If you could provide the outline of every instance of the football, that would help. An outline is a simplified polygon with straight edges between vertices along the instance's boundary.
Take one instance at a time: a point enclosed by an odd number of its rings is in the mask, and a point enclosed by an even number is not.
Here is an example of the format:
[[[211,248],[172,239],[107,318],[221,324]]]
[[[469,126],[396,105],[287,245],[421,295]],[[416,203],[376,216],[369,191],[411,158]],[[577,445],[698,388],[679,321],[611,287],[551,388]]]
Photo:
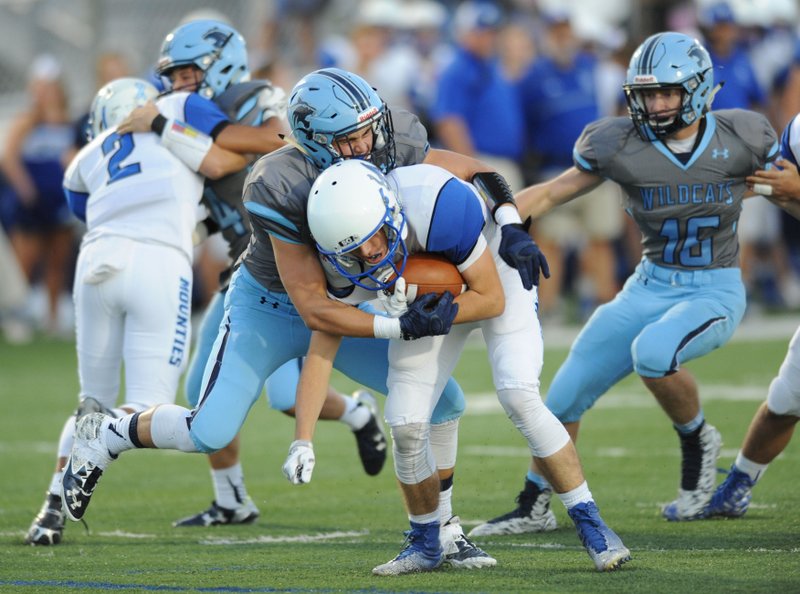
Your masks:
[[[410,255],[407,259],[405,268],[402,277],[406,280],[408,303],[412,303],[419,296],[430,293],[440,295],[449,290],[454,295],[458,295],[464,292],[467,287],[460,273],[454,264],[445,258],[434,254],[421,253]],[[393,284],[391,290],[395,290]]]

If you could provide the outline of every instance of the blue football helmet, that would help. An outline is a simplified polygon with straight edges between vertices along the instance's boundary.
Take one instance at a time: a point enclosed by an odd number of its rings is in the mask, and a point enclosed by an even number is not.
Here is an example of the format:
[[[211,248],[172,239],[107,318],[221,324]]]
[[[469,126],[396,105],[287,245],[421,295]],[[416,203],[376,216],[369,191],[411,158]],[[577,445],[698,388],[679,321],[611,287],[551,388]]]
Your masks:
[[[713,63],[707,51],[696,39],[681,33],[667,32],[653,35],[646,39],[632,55],[624,87],[630,116],[640,136],[647,140],[661,139],[697,121],[710,109],[714,94]],[[682,101],[678,114],[674,117],[664,118],[648,112],[642,92],[669,87],[678,88],[682,90]]]
[[[166,91],[172,91],[172,83],[169,79],[169,72],[180,66],[195,65],[203,74],[203,78],[195,92],[211,100],[233,84],[249,80],[249,73],[245,40],[235,29],[222,22],[210,20],[197,20],[181,25],[167,35],[162,45],[156,71],[164,80]]]
[[[258,127],[273,117],[286,118],[286,95],[282,88],[275,86],[268,80],[255,80],[235,84],[216,97],[214,101],[228,116],[233,122],[244,125]]]
[[[371,153],[364,157],[385,173],[394,168],[396,155],[393,125],[390,110],[370,85],[358,75],[336,68],[324,68],[311,73],[299,81],[290,93],[288,115],[294,138],[309,159],[321,170],[342,159],[342,155],[334,147],[334,140],[346,136],[367,125],[372,126],[373,140]]]
[[[404,272],[408,254],[404,239],[407,234],[406,220],[400,201],[388,180],[378,168],[366,161],[358,159],[350,159],[337,162],[322,172],[311,188],[307,208],[307,220],[319,252],[341,275],[360,287],[373,291],[389,289]],[[354,254],[358,249],[382,229],[386,232],[388,247],[387,252],[379,262],[368,264]]]

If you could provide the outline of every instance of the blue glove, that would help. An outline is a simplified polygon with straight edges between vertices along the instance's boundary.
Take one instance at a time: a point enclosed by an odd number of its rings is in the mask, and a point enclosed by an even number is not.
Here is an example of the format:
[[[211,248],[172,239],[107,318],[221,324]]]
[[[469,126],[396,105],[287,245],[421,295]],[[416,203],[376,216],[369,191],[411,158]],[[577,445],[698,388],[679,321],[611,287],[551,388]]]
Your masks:
[[[443,335],[448,333],[457,314],[459,305],[455,303],[453,294],[446,290],[440,298],[435,294],[431,293],[421,296],[408,306],[408,310],[399,319],[403,340],[411,340],[427,336]]]
[[[550,278],[549,266],[544,255],[528,233],[525,225],[518,223],[502,225],[501,230],[501,241],[498,252],[501,257],[509,266],[518,270],[525,290],[530,290],[534,285],[538,286],[540,270],[545,278]]]

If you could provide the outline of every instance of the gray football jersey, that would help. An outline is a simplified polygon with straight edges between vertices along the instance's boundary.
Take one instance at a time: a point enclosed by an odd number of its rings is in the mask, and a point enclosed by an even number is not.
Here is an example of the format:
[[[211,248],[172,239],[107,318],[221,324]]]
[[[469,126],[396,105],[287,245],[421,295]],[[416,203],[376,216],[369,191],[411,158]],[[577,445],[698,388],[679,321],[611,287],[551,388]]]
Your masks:
[[[660,141],[649,142],[640,138],[628,118],[605,118],[587,126],[575,145],[574,157],[576,168],[616,181],[623,189],[625,210],[634,219],[641,231],[644,256],[657,265],[686,269],[738,267],[737,224],[746,190],[745,177],[775,159],[779,152],[776,134],[764,116],[750,111],[735,109],[707,113],[705,126],[689,160],[684,164]]]
[[[306,214],[308,194],[320,171],[294,147],[288,146],[260,158],[254,165],[246,179],[242,197],[245,206],[249,213],[253,232],[248,246],[241,260],[258,281],[270,291],[286,292],[279,276],[269,235],[290,243],[304,243],[315,249],[315,243],[308,228]],[[405,111],[399,110],[392,113],[396,151],[396,163],[398,167],[422,162],[429,149],[426,130],[415,115]]]

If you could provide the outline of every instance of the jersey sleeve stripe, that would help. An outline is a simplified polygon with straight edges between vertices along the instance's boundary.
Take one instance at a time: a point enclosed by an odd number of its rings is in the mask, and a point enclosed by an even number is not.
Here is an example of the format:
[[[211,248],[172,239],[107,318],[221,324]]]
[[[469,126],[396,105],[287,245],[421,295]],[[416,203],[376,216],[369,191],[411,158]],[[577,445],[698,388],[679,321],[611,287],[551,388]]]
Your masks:
[[[273,209],[258,203],[249,201],[244,203],[246,209],[251,213],[255,215],[284,227],[296,233],[300,233],[296,225],[279,212]]]

